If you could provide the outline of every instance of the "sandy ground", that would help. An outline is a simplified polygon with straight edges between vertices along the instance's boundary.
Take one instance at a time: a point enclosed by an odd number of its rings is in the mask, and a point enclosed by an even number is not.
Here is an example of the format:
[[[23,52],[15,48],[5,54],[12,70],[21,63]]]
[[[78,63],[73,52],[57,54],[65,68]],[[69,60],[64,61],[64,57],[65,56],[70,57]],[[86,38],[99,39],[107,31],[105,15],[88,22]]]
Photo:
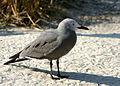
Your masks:
[[[77,42],[75,46],[67,55],[63,56],[60,60],[60,69],[62,74],[65,75],[69,75],[69,78],[66,79],[54,80],[51,79],[49,73],[49,61],[47,60],[38,60],[34,59],[30,61],[26,61],[6,66],[2,64],[7,61],[9,56],[13,55],[22,49],[29,43],[37,37],[40,33],[41,32],[33,31],[27,31],[25,30],[5,32],[0,32],[0,82],[0,86],[62,86],[112,86],[119,86],[120,84],[120,33],[120,23],[100,23],[102,24],[92,25],[89,26],[90,30],[88,31],[78,30],[77,33],[77,38],[78,38]],[[55,69],[54,74],[58,73],[56,71],[56,64],[54,60],[54,64],[53,69]]]
[[[37,31],[18,29],[20,30],[15,29],[8,32],[2,31],[0,31],[0,86],[120,86],[120,16],[116,13],[117,9],[111,9],[111,2],[106,2],[92,3],[86,2],[83,7],[86,15],[87,17],[88,15],[87,19],[93,17],[93,19],[89,21],[90,20],[85,20],[85,25],[89,25],[90,30],[88,31],[77,30],[77,38],[78,38],[77,42],[75,46],[67,55],[63,56],[60,60],[60,69],[62,74],[65,75],[69,75],[69,78],[62,79],[58,80],[53,80],[50,78],[49,71],[50,69],[48,60],[38,60],[34,59],[30,61],[19,62],[19,63],[14,64],[5,66],[3,63],[9,60],[8,58],[18,52],[22,49],[29,43],[35,39],[35,38],[41,33]],[[73,12],[73,14],[71,13],[73,10],[68,13],[69,15],[73,15],[77,19],[81,18],[79,13],[81,13],[81,15],[84,15],[82,11],[78,13],[78,11]],[[94,16],[98,17],[96,18],[107,16],[105,19],[101,20],[94,19]],[[54,73],[56,76],[56,63],[54,60],[53,70],[54,68]],[[88,11],[85,11],[87,7]],[[110,0],[106,0],[104,1],[108,1]],[[110,15],[108,14],[106,13],[110,13]],[[83,20],[86,18],[85,16]],[[82,24],[84,24],[83,21]]]

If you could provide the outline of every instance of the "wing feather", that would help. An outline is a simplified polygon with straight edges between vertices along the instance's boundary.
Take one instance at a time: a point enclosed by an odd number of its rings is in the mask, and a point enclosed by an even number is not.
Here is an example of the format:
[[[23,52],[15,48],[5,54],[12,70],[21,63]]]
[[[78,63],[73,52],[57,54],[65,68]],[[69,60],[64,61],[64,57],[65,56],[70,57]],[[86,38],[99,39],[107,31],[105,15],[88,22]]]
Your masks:
[[[36,40],[31,43],[21,52],[20,56],[25,57],[25,56],[37,58],[39,59],[47,55],[53,51],[60,45],[60,41],[58,40],[59,38],[58,34],[57,34],[54,32],[46,32],[45,34],[45,32],[41,34]]]

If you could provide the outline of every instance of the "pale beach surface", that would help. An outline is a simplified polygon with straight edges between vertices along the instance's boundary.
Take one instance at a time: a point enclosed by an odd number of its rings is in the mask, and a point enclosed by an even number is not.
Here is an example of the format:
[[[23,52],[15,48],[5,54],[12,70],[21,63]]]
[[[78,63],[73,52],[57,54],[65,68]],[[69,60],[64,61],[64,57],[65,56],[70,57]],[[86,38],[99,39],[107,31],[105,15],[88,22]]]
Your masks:
[[[52,80],[49,73],[50,69],[48,60],[42,60],[34,59],[29,61],[19,62],[14,64],[8,65],[3,65],[5,62],[9,60],[9,57],[15,54],[21,50],[38,36],[40,35],[40,31],[30,30],[22,28],[23,29],[13,28],[15,29],[10,29],[10,31],[2,31],[0,28],[0,86],[120,86],[120,15],[115,12],[119,13],[120,5],[120,0],[118,0],[119,2],[118,4],[117,2],[117,8],[112,10],[111,8],[113,4],[113,0],[100,0],[102,2],[99,2],[99,0],[93,0],[96,2],[92,2],[91,0],[83,0],[85,1],[84,5],[82,5],[83,9],[84,10],[80,12],[73,9],[68,11],[68,16],[74,16],[74,18],[81,21],[84,26],[84,21],[82,20],[85,20],[86,25],[88,24],[89,31],[79,30],[77,32],[77,42],[75,46],[67,55],[63,56],[60,60],[60,70],[63,76],[64,75],[69,75],[69,78],[66,78],[58,80]],[[54,73],[56,76],[57,72],[57,69],[55,60],[54,63],[53,67]],[[81,20],[81,15],[87,15],[82,19]],[[89,1],[91,2],[86,2]]]
[[[39,36],[40,32],[36,31],[25,30],[21,30],[5,32],[0,31],[0,86],[62,86],[113,86],[119,86],[120,84],[120,23],[102,23],[100,24],[87,26],[91,29],[89,31],[79,30],[77,32],[77,38],[78,38],[77,42],[75,46],[67,55],[63,56],[60,60],[60,69],[62,74],[65,75],[69,75],[69,78],[66,79],[66,78],[58,80],[53,80],[50,78],[49,71],[49,61],[47,60],[43,60],[33,59],[33,60],[16,63],[12,65],[3,65],[3,63],[9,60],[8,58],[18,52],[22,49],[28,44],[32,41],[38,36]],[[56,62],[54,62],[54,67],[53,65],[54,73],[55,74],[57,74],[56,69]]]

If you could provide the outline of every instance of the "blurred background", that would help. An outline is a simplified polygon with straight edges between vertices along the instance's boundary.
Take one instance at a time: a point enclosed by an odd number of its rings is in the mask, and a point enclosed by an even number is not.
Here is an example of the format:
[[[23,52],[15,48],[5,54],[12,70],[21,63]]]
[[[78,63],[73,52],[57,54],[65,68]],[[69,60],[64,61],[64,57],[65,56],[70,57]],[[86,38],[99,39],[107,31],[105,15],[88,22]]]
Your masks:
[[[119,15],[120,13],[120,0],[0,0],[0,28],[4,28],[7,26],[13,25],[14,26],[23,26],[28,27],[26,26],[32,27],[36,27],[41,29],[42,26],[46,26],[52,28],[56,28],[56,27],[58,23],[59,22],[65,18],[72,18],[80,22],[81,25],[87,25],[96,24],[104,22],[108,22],[108,23],[112,22],[112,23],[116,22],[120,23]],[[119,18],[116,18],[117,17]]]

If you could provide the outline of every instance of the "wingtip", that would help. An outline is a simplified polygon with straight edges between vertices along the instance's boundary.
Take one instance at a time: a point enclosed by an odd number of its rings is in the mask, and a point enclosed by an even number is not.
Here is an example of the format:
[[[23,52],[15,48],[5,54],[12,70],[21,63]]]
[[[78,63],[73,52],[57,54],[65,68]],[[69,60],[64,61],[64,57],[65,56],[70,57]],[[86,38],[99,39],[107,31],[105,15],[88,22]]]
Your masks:
[[[9,63],[7,62],[2,65],[9,65]]]
[[[4,65],[9,65],[10,63],[14,63],[16,59],[15,57],[14,59],[7,61],[9,62],[4,63]]]

